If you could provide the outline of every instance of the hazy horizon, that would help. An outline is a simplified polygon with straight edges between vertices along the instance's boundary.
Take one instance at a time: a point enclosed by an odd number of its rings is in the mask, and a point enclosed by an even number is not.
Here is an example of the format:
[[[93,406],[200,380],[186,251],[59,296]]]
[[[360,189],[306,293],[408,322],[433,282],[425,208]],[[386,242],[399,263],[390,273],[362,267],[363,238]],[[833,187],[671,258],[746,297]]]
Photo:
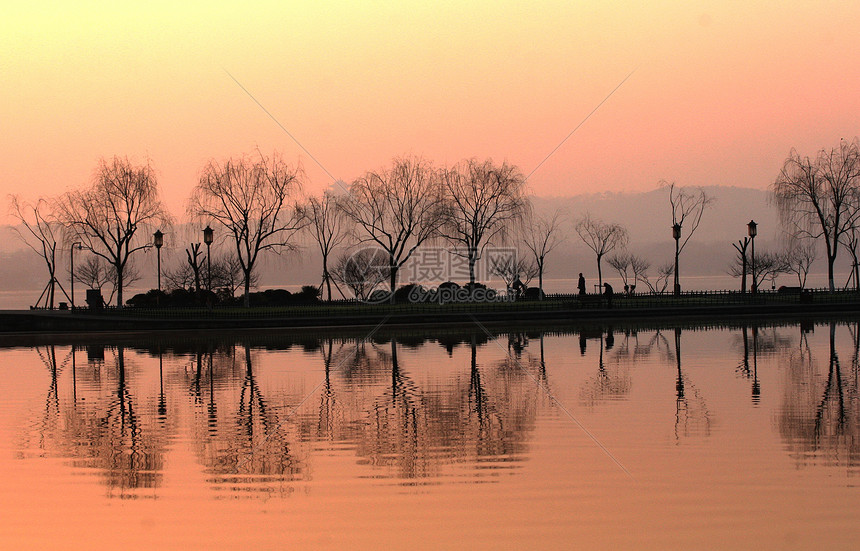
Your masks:
[[[574,219],[588,212],[599,219],[623,224],[631,234],[628,250],[644,257],[652,263],[652,276],[659,265],[672,259],[675,244],[671,238],[671,217],[667,190],[659,188],[646,192],[620,192],[586,193],[562,197],[537,197],[533,199],[535,211],[546,215],[559,208],[566,212],[563,229],[567,239],[547,257],[546,292],[572,292],[575,288],[574,276],[583,271],[591,284],[597,281],[595,256],[573,231]],[[712,186],[704,189],[716,200],[703,216],[701,226],[681,255],[680,269],[682,288],[692,290],[712,288],[729,289],[739,286],[739,281],[730,277],[727,271],[736,253],[731,244],[747,235],[747,222],[753,218],[758,222],[757,253],[783,247],[776,210],[769,202],[767,191],[731,186]],[[14,237],[9,226],[0,226],[0,257],[0,280],[7,289],[18,289],[36,295],[26,300],[34,302],[46,281],[44,265],[39,256]],[[295,288],[303,284],[319,285],[321,269],[320,258],[316,245],[305,239],[301,253],[264,255],[260,269],[260,288]],[[185,249],[189,242],[202,240],[192,225],[184,224],[166,234],[162,257],[163,269],[168,270],[185,261]],[[134,264],[139,267],[143,279],[130,287],[135,292],[155,288],[155,254],[138,253]],[[826,266],[820,254],[810,274],[809,286],[824,286],[826,282]],[[848,254],[842,254],[837,263],[837,286],[847,274]],[[68,280],[68,251],[60,251],[60,280]],[[620,282],[618,274],[603,260],[604,278],[615,285]],[[216,227],[216,242],[213,246],[213,255],[218,255],[224,246],[220,229]],[[778,285],[796,285],[794,276],[783,275],[778,278]],[[401,275],[401,283],[409,283],[409,271]],[[426,246],[449,246],[443,242]],[[5,300],[0,295],[0,309]]]

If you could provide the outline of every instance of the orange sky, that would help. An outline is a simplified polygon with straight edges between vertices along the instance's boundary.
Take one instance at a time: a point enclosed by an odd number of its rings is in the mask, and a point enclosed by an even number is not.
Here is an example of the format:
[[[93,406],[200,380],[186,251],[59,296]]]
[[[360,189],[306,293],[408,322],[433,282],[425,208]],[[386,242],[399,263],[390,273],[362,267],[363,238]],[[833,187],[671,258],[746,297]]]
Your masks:
[[[443,164],[471,156],[507,159],[529,173],[632,69],[636,72],[529,180],[538,195],[653,189],[662,178],[685,184],[765,187],[773,180],[791,146],[809,153],[860,133],[860,65],[856,61],[860,2],[833,2],[538,2],[379,2],[242,2],[219,6],[217,2],[150,2],[132,9],[105,2],[22,2],[0,8],[0,126],[2,133],[0,191],[33,199],[87,183],[99,157],[117,154],[152,160],[170,209],[179,216],[204,161],[255,150],[280,151],[306,168],[311,193],[322,189],[332,181],[228,75],[227,70],[335,177],[347,181],[404,153],[422,154]]]

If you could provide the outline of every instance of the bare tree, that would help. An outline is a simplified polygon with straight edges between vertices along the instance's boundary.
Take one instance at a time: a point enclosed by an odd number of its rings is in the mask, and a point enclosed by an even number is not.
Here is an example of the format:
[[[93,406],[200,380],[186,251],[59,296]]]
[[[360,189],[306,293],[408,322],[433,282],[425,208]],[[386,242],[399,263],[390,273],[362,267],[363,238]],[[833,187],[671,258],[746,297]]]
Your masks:
[[[213,220],[224,227],[232,240],[244,277],[244,306],[250,307],[250,290],[253,272],[261,253],[268,251],[295,250],[294,235],[307,223],[295,201],[301,188],[301,172],[299,168],[291,168],[277,154],[270,158],[260,154],[258,158],[243,157],[219,162],[213,160],[205,167],[193,193],[189,209],[194,216],[202,220]]]
[[[621,253],[617,253],[610,255],[607,259],[607,261],[611,267],[615,269],[619,274],[625,287],[629,288],[629,284],[628,281],[630,277],[631,261],[631,254],[626,252]]]
[[[834,264],[838,254],[839,247],[860,217],[860,142],[856,137],[853,141],[842,140],[837,148],[820,150],[816,158],[802,157],[793,148],[786,160],[780,173],[772,186],[773,198],[779,212],[781,221],[792,235],[802,238],[824,239],[828,269],[828,284],[831,291],[835,290],[834,275]]]
[[[355,298],[359,300],[367,300],[376,288],[389,278],[389,267],[387,254],[382,249],[366,247],[351,253],[345,253],[339,257],[331,275],[334,279],[347,287],[352,291]]]
[[[647,273],[651,266],[651,262],[642,257],[631,253],[630,262],[634,277],[634,286],[640,282],[647,283]]]
[[[213,289],[219,289],[233,297],[238,289],[244,285],[244,273],[239,259],[234,255],[227,254],[212,259],[212,272],[211,276]],[[252,272],[250,280],[250,288],[256,288],[259,283],[259,277],[256,272]]]
[[[529,283],[534,277],[538,275],[539,270],[536,261],[527,255],[522,254],[518,251],[514,250],[506,254],[495,255],[490,258],[491,265],[490,268],[491,273],[501,278],[506,283],[506,288],[509,292],[514,289],[518,280],[522,283],[523,287],[527,287]]]
[[[417,158],[395,159],[392,167],[376,172],[368,172],[354,181],[350,187],[350,194],[342,200],[341,207],[348,218],[356,224],[361,242],[374,242],[388,255],[391,300],[394,301],[398,272],[416,250],[429,239],[438,236],[440,227],[446,219],[440,172],[432,167],[428,162]]]
[[[228,254],[212,258],[211,273],[212,290],[218,290],[223,294],[233,297],[239,288],[243,286],[244,278],[241,264],[235,256]],[[198,284],[199,276],[195,276],[194,268],[186,261],[179,264],[173,269],[163,274],[169,289],[188,289]],[[257,288],[259,279],[257,272],[252,272],[250,288]]]
[[[44,260],[49,276],[49,280],[37,303],[44,297],[46,306],[50,309],[54,309],[55,292],[57,285],[65,295],[66,293],[56,276],[58,262],[57,255],[58,243],[63,243],[63,228],[50,211],[48,203],[43,199],[38,200],[35,204],[22,203],[17,195],[10,195],[11,209],[11,215],[19,220],[24,228],[14,227],[13,229],[23,243],[39,255]]]
[[[194,276],[194,287],[196,291],[201,291],[200,278],[200,274],[202,266],[202,260],[200,251],[201,243],[191,243],[189,247],[185,249],[187,262]]]
[[[336,198],[332,193],[327,191],[320,198],[312,197],[304,208],[303,212],[309,223],[307,227],[321,252],[323,273],[320,288],[327,286],[327,300],[332,301],[331,282],[332,278],[328,268],[328,261],[333,249],[342,244],[349,234],[348,229],[348,220],[341,209]]]
[[[669,200],[672,211],[672,220],[675,243],[674,294],[680,294],[679,269],[679,256],[699,226],[705,209],[713,203],[714,199],[708,196],[702,188],[679,188],[674,182],[670,183],[662,181],[661,185],[669,188]]]
[[[529,202],[525,194],[525,178],[515,166],[504,163],[497,166],[489,159],[482,162],[471,158],[442,173],[445,194],[449,207],[446,211],[445,222],[441,229],[444,236],[456,246],[453,253],[467,258],[470,284],[475,284],[475,265],[481,257],[486,246],[498,237],[504,239],[506,230],[520,223],[529,209]]]
[[[755,254],[755,264],[756,268],[750,287],[758,289],[764,281],[768,279],[775,280],[778,275],[790,272],[788,258],[785,253],[762,251]],[[742,258],[738,256],[730,268],[728,273],[733,277],[742,277],[745,272],[743,266],[745,264]]]
[[[71,191],[65,194],[57,203],[58,218],[82,244],[85,249],[102,258],[111,265],[116,275],[116,307],[123,307],[123,288],[127,281],[126,272],[133,254],[151,246],[149,230],[169,225],[170,218],[159,197],[158,186],[155,174],[150,164],[135,166],[126,158],[114,157],[109,161],[101,160],[95,174],[94,181],[88,189]]]
[[[575,223],[575,230],[585,244],[596,254],[599,283],[601,290],[603,286],[601,261],[604,255],[616,249],[625,247],[629,241],[628,231],[619,224],[605,222],[591,217],[588,212]]]
[[[672,262],[670,261],[659,266],[656,282],[652,283],[648,277],[647,273],[643,272],[640,280],[644,282],[651,292],[655,294],[663,294],[668,286],[668,281],[674,272],[674,267]]]
[[[626,289],[632,293],[639,282],[647,283],[648,278],[647,273],[650,267],[650,262],[643,257],[627,252],[614,254],[608,257],[607,261],[619,274]]]
[[[187,289],[195,285],[195,275],[193,267],[186,262],[181,262],[174,268],[165,270],[163,276],[165,283],[165,288],[169,290],[182,289]]]
[[[739,274],[733,277],[741,277],[741,292],[746,293],[747,272],[748,260],[747,249],[750,243],[750,237],[745,237],[732,245],[736,249],[737,255],[735,261],[735,265],[740,264],[741,268]]]
[[[91,289],[97,289],[104,295],[105,287],[109,286],[110,291],[104,299],[107,304],[111,302],[117,290],[117,279],[115,267],[107,262],[104,258],[96,255],[89,255],[83,262],[75,267],[75,271],[74,278]],[[128,286],[140,279],[140,272],[132,265],[128,265],[125,270],[124,277],[124,281]]]
[[[786,249],[786,259],[788,272],[795,274],[798,279],[798,283],[801,288],[805,288],[808,275],[812,264],[817,259],[817,253],[814,241],[808,240],[801,241],[796,239],[791,239]]]
[[[543,278],[546,262],[546,256],[564,240],[561,230],[562,224],[562,216],[560,211],[556,210],[549,218],[534,214],[528,217],[522,231],[522,240],[525,246],[531,253],[538,270],[539,292],[539,298],[543,301]]]
[[[201,272],[203,268],[203,261],[204,257],[201,256],[201,243],[191,243],[185,250],[186,256],[185,261],[180,263],[175,269],[166,271],[164,275],[170,289],[186,289],[193,288],[198,291],[202,289],[201,284]]]
[[[854,287],[856,291],[860,291],[860,265],[858,265],[858,246],[860,246],[860,229],[854,224],[847,233],[843,235],[843,243],[852,258],[852,263],[850,275],[846,283],[846,290],[852,279],[854,282]]]

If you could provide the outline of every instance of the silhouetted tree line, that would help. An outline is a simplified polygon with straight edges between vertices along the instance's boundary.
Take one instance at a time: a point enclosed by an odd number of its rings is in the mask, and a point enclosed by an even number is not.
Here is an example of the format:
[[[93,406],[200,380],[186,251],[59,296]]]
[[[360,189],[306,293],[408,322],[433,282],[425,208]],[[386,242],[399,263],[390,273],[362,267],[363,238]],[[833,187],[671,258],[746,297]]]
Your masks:
[[[656,277],[649,274],[651,262],[629,249],[630,235],[623,225],[584,214],[570,223],[562,211],[544,217],[534,212],[527,191],[526,178],[515,165],[471,158],[447,168],[416,157],[395,158],[389,167],[367,172],[348,184],[315,198],[303,195],[305,174],[276,155],[258,153],[210,162],[203,169],[188,203],[187,213],[194,236],[177,226],[161,200],[156,175],[149,161],[140,166],[121,156],[100,161],[89,186],[29,205],[13,195],[10,210],[21,221],[21,238],[45,260],[49,280],[43,295],[45,305],[54,308],[57,287],[68,296],[57,275],[62,250],[84,252],[74,268],[74,281],[96,289],[109,289],[119,307],[125,303],[124,289],[141,276],[133,261],[155,246],[151,233],[157,229],[168,236],[168,248],[185,251],[185,260],[164,269],[165,292],[135,298],[133,304],[143,304],[156,297],[159,305],[229,303],[241,288],[243,304],[285,302],[284,295],[276,298],[252,295],[260,259],[267,253],[283,254],[299,250],[301,234],[317,245],[323,259],[319,289],[328,301],[338,297],[367,299],[387,283],[386,294],[376,293],[377,300],[395,300],[402,270],[424,247],[446,245],[446,251],[463,260],[468,286],[478,285],[476,266],[483,258],[490,264],[489,273],[503,279],[509,291],[523,296],[531,280],[537,276],[538,286],[531,296],[541,299],[547,258],[572,228],[596,257],[598,281],[602,285],[604,256],[621,277],[628,293],[643,286],[653,293],[664,293],[672,276],[679,292],[679,258],[713,200],[700,188],[680,188],[666,182],[675,246],[674,261],[658,265]],[[854,258],[849,280],[860,289],[857,256],[860,239],[860,143],[856,138],[810,158],[792,151],[771,189],[784,226],[787,245],[783,251],[747,252],[751,236],[732,244],[739,254],[728,272],[742,279],[741,290],[746,290],[747,273],[753,275],[752,290],[784,273],[795,274],[802,288],[815,257],[815,242],[824,241],[830,288],[835,289],[833,268],[838,252],[845,247]],[[489,247],[504,247],[506,252],[486,258]],[[205,225],[205,249],[198,239]]]

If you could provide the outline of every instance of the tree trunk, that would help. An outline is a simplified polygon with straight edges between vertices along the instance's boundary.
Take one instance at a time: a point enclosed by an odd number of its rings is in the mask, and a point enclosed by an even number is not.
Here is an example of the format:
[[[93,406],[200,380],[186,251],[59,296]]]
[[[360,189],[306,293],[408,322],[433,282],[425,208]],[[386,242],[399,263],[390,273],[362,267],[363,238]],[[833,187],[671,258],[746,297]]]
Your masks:
[[[250,281],[251,269],[243,269],[244,277],[244,297],[243,301],[244,307],[249,308],[250,306]]]
[[[115,265],[116,277],[116,283],[117,301],[116,306],[121,309],[123,305],[123,284],[124,276],[122,268],[118,265]]]
[[[391,290],[390,302],[393,303],[395,302],[394,294],[396,290],[398,268],[395,264],[392,257],[390,264],[390,292]]]
[[[602,272],[601,265],[602,255],[598,253],[597,257],[597,261],[598,275],[600,293],[602,293],[603,286],[602,277]]]
[[[539,282],[539,300],[541,301],[544,299],[543,294],[543,261],[538,262],[538,266],[539,274],[538,272]]]
[[[471,286],[474,286],[476,280],[475,275],[475,268],[477,252],[475,248],[470,248],[468,252],[469,273],[470,281]]]
[[[826,253],[828,265],[828,283],[830,292],[835,292],[834,269],[834,264],[836,258],[838,243],[835,239],[832,245],[829,239],[825,234]]]
[[[328,298],[326,299],[330,302],[332,300],[331,283],[331,277],[328,271],[327,266],[327,255],[323,255],[323,278],[326,284],[327,288],[327,292]]]

